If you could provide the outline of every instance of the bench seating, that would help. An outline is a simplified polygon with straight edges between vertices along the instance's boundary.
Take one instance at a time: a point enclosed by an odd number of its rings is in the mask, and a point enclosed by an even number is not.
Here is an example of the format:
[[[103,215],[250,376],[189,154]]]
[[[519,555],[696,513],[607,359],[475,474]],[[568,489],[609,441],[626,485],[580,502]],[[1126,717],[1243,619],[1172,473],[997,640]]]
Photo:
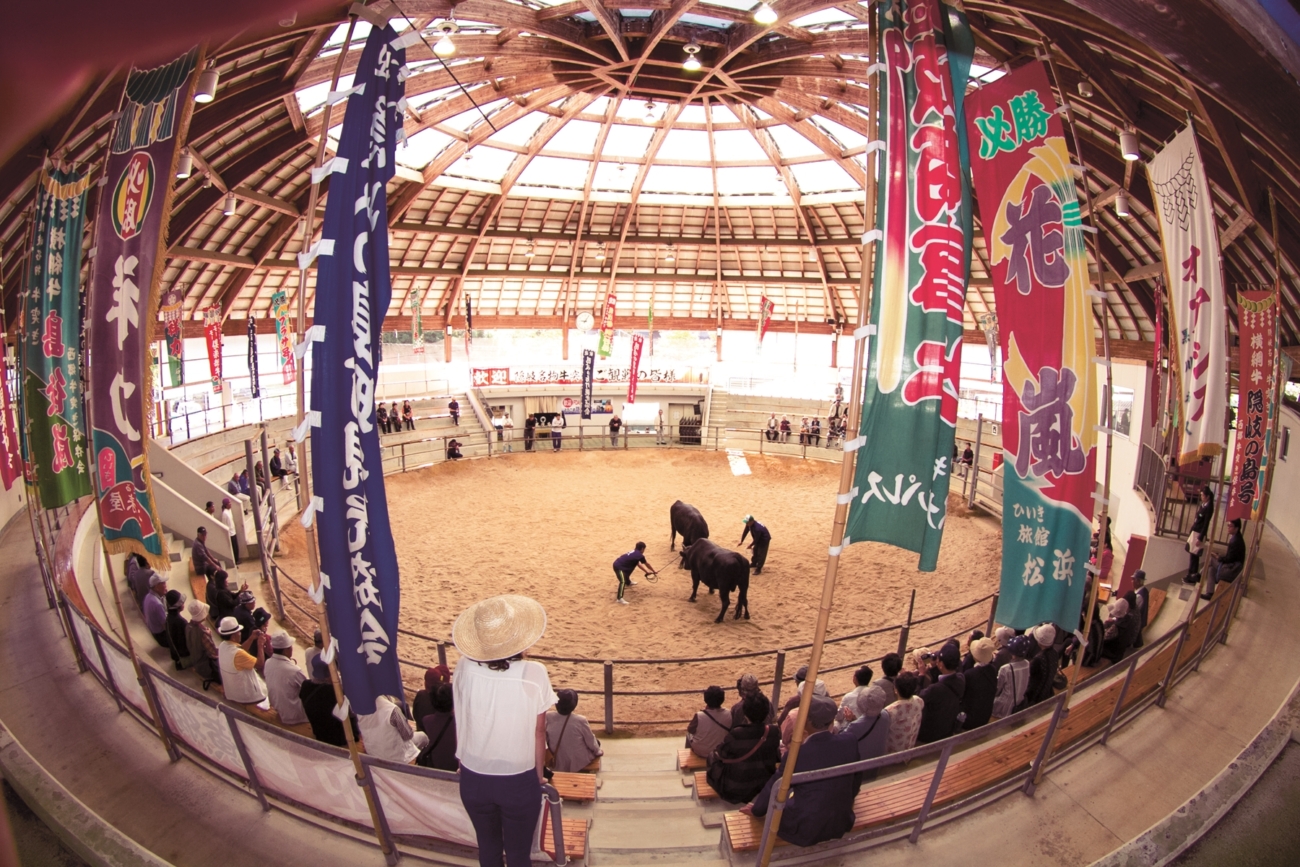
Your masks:
[[[566,855],[571,860],[584,859],[585,855],[588,831],[588,821],[581,819],[562,819],[562,826]],[[540,848],[554,860],[556,857],[554,839],[550,829],[550,810],[546,808],[543,812]]]
[[[708,762],[704,758],[699,756],[690,749],[686,748],[677,750],[677,766],[680,771],[691,771],[706,768]]]
[[[550,782],[556,789],[562,799],[567,801],[586,802],[594,801],[596,797],[596,778],[593,774],[579,773],[555,772]]]
[[[701,801],[718,799],[719,795],[710,785],[707,780],[707,771],[698,771],[694,773],[694,784],[695,796],[697,800]]]

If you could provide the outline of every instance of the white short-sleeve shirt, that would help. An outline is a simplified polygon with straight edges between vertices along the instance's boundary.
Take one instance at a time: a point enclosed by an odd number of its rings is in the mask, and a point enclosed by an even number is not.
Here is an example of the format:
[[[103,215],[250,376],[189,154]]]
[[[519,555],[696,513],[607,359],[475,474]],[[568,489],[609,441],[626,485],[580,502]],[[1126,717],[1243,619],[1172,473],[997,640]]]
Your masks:
[[[536,768],[535,743],[537,717],[551,707],[558,699],[551,686],[546,668],[538,662],[513,661],[507,671],[495,671],[485,665],[464,658],[456,669],[453,682],[457,739],[457,757],[462,765],[474,772],[487,775],[514,775]]]

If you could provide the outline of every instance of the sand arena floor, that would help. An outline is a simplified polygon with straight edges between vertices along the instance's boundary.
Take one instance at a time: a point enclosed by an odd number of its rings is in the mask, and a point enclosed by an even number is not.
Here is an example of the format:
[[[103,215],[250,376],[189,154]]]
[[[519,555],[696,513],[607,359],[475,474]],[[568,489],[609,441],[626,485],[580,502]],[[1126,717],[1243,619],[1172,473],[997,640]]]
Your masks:
[[[824,575],[840,465],[749,454],[750,476],[733,477],[724,452],[553,452],[548,451],[445,464],[386,479],[393,529],[401,567],[403,628],[448,639],[454,618],[467,604],[497,593],[522,593],[540,600],[548,612],[548,631],[534,649],[535,654],[602,659],[655,659],[722,655],[791,646],[811,642]],[[998,521],[950,512],[937,572],[919,573],[915,554],[875,543],[852,544],[842,557],[830,628],[832,638],[903,621],[912,589],[917,589],[915,620],[982,598],[997,589],[1001,543]],[[713,542],[738,550],[742,516],[751,512],[770,529],[773,539],[764,574],[750,578],[750,619],[713,624],[720,606],[716,594],[690,604],[690,580],[669,548],[669,506],[679,498],[698,507],[708,521]],[[711,683],[726,687],[733,702],[735,678],[749,670],[770,681],[776,657],[769,655],[725,662],[615,666],[615,690],[685,690],[685,696],[616,696],[615,721],[685,720],[703,704],[698,692]],[[647,542],[647,559],[662,575],[628,589],[629,606],[617,605],[612,561],[640,540]],[[898,646],[896,633],[829,646],[822,666],[838,666],[878,657]],[[604,679],[600,664],[548,663],[554,686],[599,692]],[[984,623],[989,609],[984,606],[913,628],[911,646]],[[281,562],[296,577],[307,576],[301,526],[292,521]],[[402,658],[437,662],[433,646],[402,636]],[[578,710],[597,724],[604,716],[600,695],[583,695]],[[832,694],[851,689],[851,668],[825,675]],[[666,726],[625,726],[639,734],[680,730],[676,722]],[[807,660],[807,650],[788,654],[786,677]],[[421,672],[404,666],[408,687],[422,688]]]

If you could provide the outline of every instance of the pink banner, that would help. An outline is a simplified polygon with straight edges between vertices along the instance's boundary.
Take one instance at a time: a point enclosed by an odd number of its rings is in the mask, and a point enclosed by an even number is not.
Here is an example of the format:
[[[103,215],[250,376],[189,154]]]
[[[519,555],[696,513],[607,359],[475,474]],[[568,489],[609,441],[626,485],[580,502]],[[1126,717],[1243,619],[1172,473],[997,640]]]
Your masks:
[[[644,340],[639,334],[632,337],[632,344],[629,385],[627,403],[634,403],[636,396],[639,367]]]
[[[774,303],[769,299],[764,296],[760,301],[760,305],[758,331],[758,340],[761,345],[768,328],[774,309]]]
[[[1239,365],[1239,391],[1237,411],[1237,432],[1232,475],[1233,484],[1226,514],[1228,520],[1252,518],[1252,504],[1257,498],[1261,465],[1264,460],[1273,389],[1272,375],[1276,365],[1274,354],[1277,313],[1276,297],[1272,291],[1247,291],[1239,293]]]
[[[219,394],[222,390],[222,341],[220,307],[213,305],[204,310],[204,330],[211,375],[213,392]]]
[[[6,491],[10,489],[14,483],[22,474],[20,447],[16,432],[13,413],[6,376],[4,381],[0,381],[0,436],[0,478]]]

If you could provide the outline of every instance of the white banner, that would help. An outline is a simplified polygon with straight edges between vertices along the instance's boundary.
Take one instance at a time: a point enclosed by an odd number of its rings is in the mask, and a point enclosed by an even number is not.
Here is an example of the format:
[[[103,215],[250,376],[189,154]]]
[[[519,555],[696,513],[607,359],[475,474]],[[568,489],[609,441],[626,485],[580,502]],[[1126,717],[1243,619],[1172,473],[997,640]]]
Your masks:
[[[1159,217],[1169,290],[1172,344],[1170,366],[1181,383],[1182,404],[1179,415],[1181,430],[1180,465],[1222,453],[1227,392],[1226,369],[1225,302],[1221,261],[1212,200],[1191,124],[1148,164],[1148,172]]]
[[[460,798],[459,787],[457,783],[420,776],[371,765],[370,772],[376,786],[390,830],[396,835],[429,837],[470,847],[477,847],[476,833]]]

